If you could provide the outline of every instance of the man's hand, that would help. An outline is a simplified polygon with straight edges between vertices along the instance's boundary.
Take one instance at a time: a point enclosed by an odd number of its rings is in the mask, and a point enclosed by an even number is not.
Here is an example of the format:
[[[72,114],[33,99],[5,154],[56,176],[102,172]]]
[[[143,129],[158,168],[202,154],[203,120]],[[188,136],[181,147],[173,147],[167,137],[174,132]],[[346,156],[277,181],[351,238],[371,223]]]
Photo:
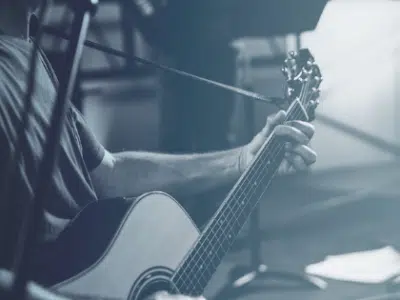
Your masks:
[[[294,172],[307,170],[309,166],[315,162],[317,155],[308,145],[314,133],[314,128],[312,124],[300,121],[293,121],[282,124],[286,117],[286,112],[280,110],[278,113],[270,116],[267,119],[266,125],[260,133],[258,133],[250,143],[244,147],[239,160],[239,169],[242,173],[251,163],[261,147],[273,131],[275,129],[276,136],[281,136],[287,140],[285,147],[285,157],[278,170],[278,174],[282,175]]]
[[[156,294],[152,295],[149,299],[146,300],[205,300],[205,298],[203,297],[193,297],[182,295],[174,295],[170,294],[167,292],[161,291],[163,292],[154,293]]]

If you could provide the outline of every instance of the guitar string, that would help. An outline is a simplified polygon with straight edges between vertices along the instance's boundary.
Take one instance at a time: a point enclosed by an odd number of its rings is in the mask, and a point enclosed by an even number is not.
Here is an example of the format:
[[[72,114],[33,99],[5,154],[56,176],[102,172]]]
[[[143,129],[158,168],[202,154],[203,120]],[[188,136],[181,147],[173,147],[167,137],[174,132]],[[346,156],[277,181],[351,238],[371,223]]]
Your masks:
[[[230,249],[230,245],[226,245],[226,242],[230,242],[229,238],[224,240],[220,243],[211,243],[215,238],[211,236],[211,238],[205,238],[205,242],[210,243],[210,246],[206,249],[195,254],[192,258],[188,263],[192,265],[192,268],[196,268],[200,259],[202,262],[206,262],[202,258],[204,255],[205,250],[211,248],[212,251],[210,253],[211,258],[209,262],[211,265],[211,267],[215,269],[218,265],[215,261],[216,259],[220,260],[223,255],[219,256],[221,249],[225,252]],[[213,275],[213,271],[209,268],[205,268],[203,272],[199,274],[198,282],[193,282],[193,279],[190,280],[189,285],[183,279],[187,276],[191,276],[188,278],[196,278],[191,275],[193,271],[192,269],[189,270],[187,269],[182,272],[182,278],[178,281],[177,285],[183,288],[189,288],[194,287],[197,292],[197,287],[202,288],[202,283],[207,283],[208,278],[204,276]],[[227,224],[222,224],[228,227],[225,232],[232,232],[234,227],[238,225],[242,226],[242,224],[236,223],[231,223],[230,219]],[[227,207],[227,209],[231,215],[233,215],[232,211],[235,209]],[[245,205],[240,208],[246,210],[249,205]],[[216,231],[225,229],[219,225]],[[254,194],[256,190],[252,190],[252,194]],[[237,221],[240,219],[238,218],[232,221]],[[199,269],[203,269],[201,264]],[[213,230],[210,232],[215,234]],[[199,255],[202,251],[203,255]],[[241,200],[238,197],[237,200]],[[182,285],[183,282],[186,285]],[[247,183],[247,181],[244,182]]]
[[[191,263],[191,261],[195,260],[195,264],[193,264],[192,268],[188,271],[183,270],[182,273],[181,277],[183,277],[185,275],[190,275],[191,271],[197,266],[198,258],[196,263],[196,256],[199,256],[200,252],[199,250],[196,254],[195,252],[191,259],[189,260],[192,260],[187,262],[189,266]],[[216,255],[219,261],[220,260],[222,259],[218,256],[218,251],[222,248],[225,252],[230,249],[230,245],[229,244],[227,249],[225,249],[223,248],[224,242],[229,242],[230,240],[231,239],[227,239],[220,243],[220,244],[216,252]],[[243,217],[243,215],[245,211],[251,203],[249,202],[244,205],[244,209],[243,206],[239,206],[236,212],[239,210],[242,210],[239,217]],[[208,275],[213,274],[213,272],[210,273],[210,269],[208,268],[207,270],[207,268],[199,275],[201,275],[200,278],[205,279],[205,283],[207,283],[207,278],[204,278],[205,273],[209,270]],[[200,280],[199,280],[193,284],[193,282],[194,281],[190,280],[191,287],[193,286],[196,290],[196,284],[198,283],[200,288],[202,288]],[[215,249],[211,245],[210,241],[208,241],[208,237],[207,239],[206,237],[204,242],[203,240],[203,245],[206,241],[208,243],[207,248],[203,250],[203,252],[209,248],[210,245],[213,249]],[[254,206],[258,203],[259,199],[262,197],[266,190],[267,189],[264,189],[261,194],[261,195],[257,201],[256,201]],[[260,156],[259,155],[256,159],[260,157],[262,152],[266,148],[268,141],[263,149],[260,152]],[[304,94],[304,91],[307,91],[307,89],[303,89],[301,94],[303,94],[300,98],[300,99],[303,98]],[[269,182],[268,182],[266,186],[268,186],[273,178],[274,176],[274,174],[273,173]],[[297,106],[294,110],[297,108],[301,109],[301,112],[304,112],[302,106]],[[266,174],[264,171],[262,178],[262,180],[265,179]],[[240,200],[240,198],[243,194],[243,193],[247,191],[243,191],[237,200]],[[282,151],[283,149],[281,144],[281,149],[278,149],[278,153]],[[259,172],[261,167],[259,167],[258,170],[254,171],[255,172],[257,176],[257,172]],[[253,192],[251,196],[253,197],[255,192],[255,190],[251,191]],[[216,215],[217,216],[213,219],[217,219],[218,217],[218,211]],[[180,279],[180,278],[178,278],[177,282],[177,286]],[[229,223],[230,219],[229,221],[228,219],[228,225],[233,225],[231,224]],[[244,224],[239,224],[241,228]],[[211,239],[215,238],[215,236],[211,236]],[[203,256],[205,255],[200,255],[200,260]],[[214,264],[213,267],[214,268],[219,265],[218,264],[215,266]],[[306,88],[309,83],[308,81],[306,84]],[[237,217],[235,221],[237,221],[240,219],[238,218]],[[244,183],[248,183],[245,179],[244,182]],[[219,228],[223,230],[223,229],[220,225]],[[296,112],[293,113],[293,115],[296,115]],[[232,227],[228,229],[231,230],[232,230]],[[299,100],[299,104],[301,105],[301,103]],[[251,212],[254,208],[254,207],[251,209]],[[215,233],[211,230],[211,233]],[[232,211],[232,207],[230,212],[231,213]],[[276,169],[274,173],[278,170]],[[200,244],[200,246],[201,248],[202,244]],[[292,118],[295,119],[296,119],[296,117]],[[266,167],[262,168],[265,169],[266,169]],[[273,152],[275,151],[271,151],[271,153]],[[276,154],[272,154],[272,156],[274,155]],[[261,158],[262,160],[265,158]],[[230,207],[226,207],[227,209]],[[241,229],[240,227],[239,232]],[[182,282],[185,283],[185,281]],[[222,257],[224,256],[223,254]],[[215,261],[215,256],[214,259]],[[190,273],[188,274],[185,273]]]
[[[222,250],[226,251],[229,250],[230,246],[229,244],[227,249],[224,249],[224,242],[229,242],[230,240],[231,239],[227,239],[221,243],[217,250],[216,255],[219,260],[221,260],[222,259],[218,256],[218,252],[222,246]],[[253,204],[251,203],[247,203],[242,210],[240,214],[240,217],[243,217],[243,215],[250,204]],[[275,175],[273,173],[269,181],[266,186],[268,186],[273,178],[274,176]],[[267,189],[264,189],[261,194],[260,198],[262,197],[266,190]],[[261,179],[265,179],[266,173],[261,173],[264,174]],[[203,271],[202,275],[204,275],[207,270],[209,271],[211,270],[207,269],[204,271]],[[244,223],[243,224],[239,224],[240,228],[239,229],[239,232]],[[193,255],[192,259],[196,258],[196,255]],[[254,206],[257,204],[259,200],[257,200],[254,205]],[[254,196],[254,194],[255,190],[253,190],[252,196]],[[235,221],[240,220],[237,217]],[[214,273],[212,272],[208,272],[212,275]],[[302,109],[304,108],[300,106],[299,108]],[[238,210],[242,209],[239,206]],[[304,96],[304,91],[303,89],[303,95],[301,96]],[[259,172],[259,170],[258,170],[254,173]],[[253,207],[250,212],[255,208]],[[199,257],[202,258],[203,254]],[[214,268],[219,265],[213,266]],[[205,283],[207,283],[207,279],[205,278],[206,279]],[[293,113],[294,116],[297,113]],[[273,172],[275,173],[277,170],[277,169]],[[212,230],[211,233],[213,233],[215,234]],[[249,183],[245,181],[243,181],[246,183]],[[223,229],[220,225],[219,227]],[[204,278],[204,276],[200,277],[203,278]],[[228,223],[228,225],[232,225],[230,224]],[[206,240],[208,243],[207,239],[206,237]],[[304,90],[307,91],[307,89]],[[301,104],[301,103],[302,102],[298,103]],[[280,149],[283,150],[283,148]],[[241,196],[240,194],[239,198]],[[213,238],[213,236],[210,237]],[[210,245],[210,243],[207,244]],[[246,218],[245,221],[247,218],[246,216]],[[237,224],[232,224],[235,225]],[[230,230],[232,229],[231,227]],[[224,256],[223,254],[222,257]],[[215,261],[215,256],[214,259]]]
[[[250,201],[252,202],[242,203],[239,206],[237,202],[231,210],[228,206],[228,209],[233,217],[232,210],[240,211],[239,216],[233,219],[234,223],[228,222],[226,227],[228,233],[235,233],[235,235],[239,232],[245,223],[249,213],[253,211],[259,200],[263,196],[266,191],[266,189],[259,191],[259,188],[263,186],[268,187],[278,169],[277,167],[269,178],[269,181],[265,182],[266,177],[268,178],[269,173],[267,172],[262,173],[261,185],[256,186],[256,188],[251,188],[241,193],[248,193],[246,196],[254,198],[254,194],[259,194],[256,202]],[[222,243],[217,243],[218,249],[212,248],[215,252],[211,257],[211,266],[213,269],[207,268],[200,274],[199,279],[196,283],[191,282],[191,286],[197,290],[197,286],[202,289],[202,284],[206,284],[210,278],[205,277],[205,275],[212,275],[227,251],[231,248],[232,238],[230,235],[229,238],[223,237]],[[260,180],[260,175],[259,171],[249,177],[243,182],[247,184],[253,180],[255,176]],[[216,242],[215,237],[211,236],[211,238],[206,238],[206,242]],[[192,271],[191,269],[189,272],[185,271],[186,275],[191,275]],[[195,262],[194,267],[196,267],[196,257],[194,254],[193,259]],[[223,251],[220,258],[219,254],[221,250],[221,248]],[[283,147],[278,152],[282,154]],[[237,200],[241,201],[240,195]],[[221,226],[218,226],[219,230],[221,230]],[[201,249],[197,255],[201,254]],[[233,230],[234,226],[238,229]],[[267,168],[263,168],[264,172]],[[244,221],[242,217],[246,217]],[[205,254],[203,253],[200,258]],[[249,207],[251,211],[248,211]],[[211,233],[215,233],[212,230]]]
[[[241,205],[238,206],[238,201],[234,202],[234,206],[236,206],[236,212],[242,210],[239,214],[238,218],[234,219],[234,221],[238,221],[245,216],[246,217],[243,221],[244,223],[243,224],[239,223],[239,226],[238,231],[240,231],[248,216],[248,214],[244,215],[249,207],[249,205],[254,204],[250,202],[249,202],[244,205],[244,202],[242,201]],[[221,248],[222,248],[222,250],[226,252],[230,247],[229,243],[226,250],[225,247],[226,242],[231,242],[231,238],[229,235],[229,238],[222,241],[219,246],[215,255],[220,261],[221,259],[218,255]],[[254,175],[248,176],[247,181],[245,178],[244,183],[246,184],[250,183],[251,179],[250,177]],[[263,186],[267,186],[271,183],[269,182],[264,185],[257,185],[256,181],[254,185],[258,188]],[[268,174],[264,172],[262,173],[261,174],[263,183],[265,180],[265,176]],[[260,198],[265,193],[266,189],[265,189],[261,191]],[[253,188],[252,195],[250,196],[254,197],[254,193],[258,190]],[[270,180],[272,180],[275,174],[274,173],[279,169],[276,169],[272,175]],[[261,170],[257,169],[254,173],[260,175],[259,171]],[[228,223],[228,225],[233,225],[233,227],[238,224],[234,223]],[[224,228],[218,224],[219,225],[217,230],[220,229],[224,230]],[[235,207],[233,207],[230,212],[231,214],[234,209],[235,211]],[[232,232],[232,227],[230,228],[226,228],[229,229],[228,234],[231,230]],[[254,207],[251,207],[250,214],[252,210],[253,212]],[[254,205],[255,206],[258,202],[260,200],[257,200]],[[206,269],[203,273],[204,276],[204,273],[208,270],[210,269]],[[303,109],[302,105],[298,108]],[[211,241],[214,237],[215,240],[215,237],[211,236]],[[238,200],[240,200],[241,195],[240,194]],[[245,192],[250,192],[248,191],[243,191],[242,194]],[[213,230],[210,232],[215,234]],[[204,240],[208,241],[208,237]],[[218,266],[218,262],[217,265],[212,267],[214,267]],[[303,97],[304,95],[304,89],[303,91]],[[297,113],[293,113],[294,116]],[[267,167],[262,168],[265,170],[266,168]],[[193,255],[193,258],[195,258],[195,255]],[[200,258],[203,256],[202,254]],[[222,258],[224,255],[223,253]],[[283,148],[280,149],[283,150]],[[280,150],[277,151],[280,152]],[[272,157],[271,160],[273,159]],[[258,178],[260,177],[259,175]],[[225,220],[226,222],[226,217]],[[214,259],[215,261],[215,256]],[[211,274],[213,273],[212,271]]]
[[[248,208],[248,205],[252,203],[247,203],[244,207],[245,209],[243,209],[243,207],[243,205],[237,207],[236,212],[242,209],[244,210],[241,212],[244,212],[246,208]],[[259,173],[257,174],[262,168],[260,164],[259,166],[261,167],[257,167],[254,172],[257,175],[255,176],[260,175]],[[183,270],[182,274],[189,275],[193,271],[191,270]],[[196,260],[196,254],[189,260],[191,261],[187,263],[190,264],[191,264],[193,260]],[[238,200],[242,200],[240,199],[243,194],[244,193],[248,191],[243,191],[242,192],[237,199]],[[216,255],[222,246],[222,248],[223,248],[223,244],[222,242],[219,246]],[[178,283],[182,283],[182,281],[179,282],[179,278],[176,282],[177,284],[175,285],[181,285]],[[230,209],[230,213],[232,213],[233,208],[227,207],[225,208]],[[271,155],[270,153],[271,156],[276,155],[272,152],[277,152],[274,149],[273,151],[269,152],[274,154]],[[242,185],[247,184],[246,180],[245,179]],[[205,241],[203,242],[208,242],[209,238],[205,238]],[[192,281],[191,284],[191,285],[195,287],[196,287],[196,283],[194,285]],[[267,176],[266,175],[266,173],[261,173],[265,175],[263,177]],[[253,193],[252,197],[253,196],[255,191],[253,188]],[[218,219],[218,216],[217,216],[213,219]],[[230,230],[232,230],[233,225],[229,229]],[[277,153],[278,151],[279,153],[281,149],[278,149]],[[253,174],[248,177],[254,176],[254,174]],[[239,185],[237,189],[240,190],[240,189]],[[197,265],[195,264],[192,266],[194,267]],[[296,113],[293,113],[293,115],[296,115]],[[233,192],[232,196],[235,196]],[[228,222],[228,225],[232,225],[233,224],[229,224]],[[213,237],[214,236],[211,236],[211,240]],[[259,178],[261,176],[258,176],[258,180]],[[237,218],[235,221],[236,221],[239,219]],[[211,243],[207,243],[210,245],[211,245]],[[202,245],[200,244],[199,246],[201,247]],[[242,214],[239,216],[242,217]],[[262,158],[260,159],[264,159],[266,158]],[[218,257],[217,255],[218,259],[221,259]],[[203,274],[201,275],[204,275],[204,271]],[[201,282],[196,282],[198,283],[200,283]],[[251,191],[251,190],[249,191],[250,193]],[[221,227],[220,227],[220,228],[224,229]],[[210,232],[213,233],[213,231]],[[222,250],[226,251],[225,250],[225,249]],[[202,256],[199,257],[202,258]],[[261,150],[260,153],[262,152]],[[228,241],[230,240],[225,240]]]
[[[253,203],[246,203],[242,201],[240,195],[235,201],[241,201],[241,203],[234,204],[233,207],[228,207],[226,213],[230,214],[231,220],[225,224],[226,220],[220,222],[216,228],[215,226],[215,231],[221,235],[221,229],[226,231],[225,234],[228,237],[222,237],[222,242],[216,243],[215,238],[212,236],[205,239],[205,241],[212,243],[212,249],[209,260],[210,260],[211,268],[205,269],[199,277],[199,284],[202,282],[206,283],[208,278],[204,275],[212,275],[217,267],[220,260],[229,249],[231,245],[232,235],[236,236],[237,232],[240,232],[242,226],[247,218],[243,220],[243,216],[246,212],[246,217],[247,217],[248,209],[251,208],[251,212],[253,208]],[[263,195],[264,191],[259,191],[259,186],[255,184],[254,188],[249,188],[241,192],[248,194],[245,196],[254,196],[254,194],[260,194],[259,198]],[[263,176],[261,184],[268,186],[269,182],[265,182],[265,177],[269,177],[269,173],[267,173]],[[199,255],[204,250],[200,248],[198,254],[193,256],[195,265]],[[254,175],[244,180],[245,185],[251,182],[254,177]],[[238,217],[232,218],[235,210],[242,210]],[[211,230],[211,234],[215,234],[214,230]],[[191,271],[184,272],[191,274]],[[197,283],[193,285],[197,288]],[[201,265],[199,269],[203,269]],[[272,174],[271,179],[272,179],[274,174]],[[202,261],[202,256],[199,257]]]
[[[247,184],[255,179],[250,177],[256,177],[256,183],[261,177],[261,180],[265,180],[266,172],[260,173],[261,169],[266,169],[266,167],[261,164],[257,164],[260,166],[254,169],[254,173],[252,174],[247,174],[248,178],[244,177],[244,181],[236,187],[236,193],[241,189]],[[185,283],[185,280],[182,281],[183,277],[191,274],[193,270],[192,269],[197,266],[196,260],[198,260],[198,258],[197,257],[200,251],[197,251],[199,252],[193,254],[192,258],[185,262],[189,265],[192,265],[192,268],[190,270],[184,269],[179,269],[177,270],[182,272],[180,278],[179,276],[176,280],[172,279],[175,281],[175,285],[179,288],[179,286],[183,283]],[[230,211],[227,212],[233,215],[239,211],[241,211],[238,218],[234,219],[234,221],[238,221],[241,216],[242,218],[244,213],[248,208],[250,204],[251,206],[251,201],[245,201],[248,202],[244,205],[237,205],[237,202],[233,206],[235,207],[231,207],[227,206],[224,208]],[[241,197],[246,193],[247,194],[251,194],[243,198],[250,198],[254,196],[254,194],[259,186],[260,185],[254,185],[247,189],[243,189],[240,194],[241,195],[235,195],[235,191],[230,197],[236,197],[236,201],[241,202],[242,201]],[[215,240],[215,234],[214,236],[206,237],[205,238],[201,244],[193,246],[201,248],[206,241],[209,245],[213,244],[211,242],[214,238]],[[282,154],[283,147],[282,145],[278,145],[279,149],[275,149],[270,152],[272,157],[277,155]],[[222,247],[222,250],[226,251],[229,249],[224,249],[223,244],[223,243],[228,241],[231,239],[224,239],[224,237],[222,243],[216,243],[220,245],[219,246],[216,252],[218,256],[218,252]],[[300,109],[300,113],[303,113],[302,107],[298,106],[294,108],[293,113],[293,119],[294,119],[298,118],[294,116],[298,115],[297,114],[296,110]],[[232,230],[236,224],[230,224],[230,219],[226,219],[224,220],[228,222],[228,228],[227,226],[228,232]],[[264,163],[267,158],[268,157],[262,157],[262,155],[263,149],[262,151],[261,149],[259,158],[265,161],[260,161]],[[191,279],[190,282],[191,286],[186,286],[188,287],[192,287],[196,288],[196,284],[198,283],[201,285],[199,281],[195,284]],[[219,214],[224,211],[222,210],[218,212],[214,218],[214,220],[216,220],[222,216],[219,216]],[[211,226],[210,228],[207,228],[204,235],[207,236],[207,229],[208,231],[211,227],[211,232],[212,233],[216,234],[213,232]],[[207,269],[206,267],[206,270],[201,273],[202,278],[209,269]],[[224,232],[224,228],[220,225],[217,231],[222,229]],[[257,162],[257,157],[254,162],[255,163],[259,163],[261,162]],[[259,198],[261,198],[265,191],[264,191]],[[202,251],[207,250],[208,250],[209,246],[207,248]],[[217,256],[218,259],[220,260],[221,258]],[[271,179],[272,180],[274,176],[273,177],[273,173]],[[200,255],[200,258],[202,258],[202,255]],[[266,184],[269,185],[269,182]],[[232,211],[235,209],[235,212]],[[257,205],[258,201],[256,201]],[[288,121],[288,119],[285,120]],[[262,174],[261,176],[259,175]],[[194,260],[194,265],[193,263]]]
[[[192,270],[196,265],[196,264],[188,271],[184,269],[183,269],[185,261],[184,259],[183,262],[175,274],[179,273],[178,272],[178,271],[182,271],[181,276],[182,277],[185,275],[189,275],[192,271]],[[188,258],[188,262],[187,260],[186,262],[189,266],[195,258],[196,259],[199,260],[195,257],[200,253],[190,253],[188,254],[193,254],[191,258]],[[243,205],[238,207],[237,211],[236,212],[241,209],[242,209],[242,214],[241,212],[240,217],[242,217],[245,210],[245,209],[249,207],[247,206],[252,203],[247,203],[243,209]],[[203,250],[203,251],[208,249],[210,245],[212,247],[208,240],[209,238],[206,237],[202,244],[198,245],[201,247],[205,242],[209,242],[207,248]],[[224,241],[219,245],[216,255],[222,246],[223,251],[227,251],[223,248],[223,243],[227,241],[229,241],[229,239]],[[307,87],[306,89],[302,89],[301,96],[298,98],[302,99],[304,96],[304,92],[308,90]],[[240,197],[246,192],[244,189],[237,199],[238,200],[240,200]],[[254,173],[256,173],[260,171],[261,166],[259,165],[260,167],[256,168]],[[223,210],[220,210],[220,211],[216,213],[216,217],[213,219],[218,219],[218,214]],[[294,111],[298,108],[300,108],[302,113],[303,111],[303,107],[299,106],[297,107],[294,110]],[[176,285],[178,285],[180,279],[179,277],[176,281]],[[260,155],[256,158],[257,161],[257,158],[261,157],[261,156],[263,149],[260,151]],[[240,185],[236,188],[236,193],[241,187]],[[203,276],[207,270],[210,270],[206,268],[205,272],[204,270],[202,274]],[[262,178],[263,180],[266,175],[264,172]],[[242,186],[247,183],[245,179],[242,185]],[[311,82],[307,81],[309,82],[306,82],[306,87]],[[222,226],[218,226],[220,227],[218,228],[223,230]],[[228,220],[228,224],[229,225],[232,225],[232,224],[229,223],[230,220]],[[296,111],[292,114],[296,116]],[[279,153],[281,149],[278,149],[277,153]],[[233,225],[232,227],[231,227],[227,229],[232,230]],[[252,196],[254,196],[255,189],[253,192]],[[237,219],[233,221],[238,221],[239,218],[235,218]],[[220,261],[221,258],[218,257],[218,254],[217,257]],[[263,191],[261,195],[263,195],[265,191]],[[301,101],[298,101],[301,106]],[[267,145],[268,141],[264,148],[265,149]],[[232,212],[232,207],[230,212],[231,214]],[[210,228],[206,228],[205,232],[207,230]],[[296,117],[292,118],[296,120]],[[275,152],[275,150],[274,150],[270,152]],[[231,197],[235,195],[233,193]],[[241,228],[243,226],[239,224]],[[215,233],[211,230],[211,233]],[[205,234],[203,235],[207,235],[207,231]],[[201,259],[203,255],[200,255]],[[272,175],[271,179],[271,181],[273,177]],[[194,249],[197,245],[193,247]],[[289,108],[288,112],[291,109]],[[227,209],[230,207],[226,207]],[[213,236],[211,236],[212,240]],[[192,284],[193,286],[193,282],[191,282]],[[252,175],[248,176],[251,177]],[[273,153],[272,156],[274,155]],[[240,228],[239,231],[241,230]],[[228,248],[229,250],[229,245]]]

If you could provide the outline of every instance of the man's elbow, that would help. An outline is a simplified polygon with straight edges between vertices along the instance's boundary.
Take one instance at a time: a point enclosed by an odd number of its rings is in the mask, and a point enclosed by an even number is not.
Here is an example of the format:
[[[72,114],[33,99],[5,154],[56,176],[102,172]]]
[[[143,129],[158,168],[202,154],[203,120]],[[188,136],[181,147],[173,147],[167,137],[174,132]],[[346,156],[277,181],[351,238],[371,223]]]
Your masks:
[[[100,164],[90,173],[93,185],[97,194],[98,198],[111,198],[117,196],[116,185],[115,180],[115,172],[118,160],[118,156],[107,151],[106,151],[104,156]]]

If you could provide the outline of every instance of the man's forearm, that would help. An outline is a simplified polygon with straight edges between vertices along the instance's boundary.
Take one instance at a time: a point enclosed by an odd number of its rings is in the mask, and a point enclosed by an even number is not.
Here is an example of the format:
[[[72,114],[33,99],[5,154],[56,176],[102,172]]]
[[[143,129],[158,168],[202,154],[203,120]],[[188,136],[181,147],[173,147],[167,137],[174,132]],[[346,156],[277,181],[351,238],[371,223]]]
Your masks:
[[[240,173],[238,164],[241,148],[212,153],[180,155],[163,154],[147,152],[125,152],[114,154],[114,161],[112,171],[107,184],[107,196],[137,196],[148,191],[159,190],[169,193],[178,194],[192,195],[225,185],[234,183],[239,177]]]

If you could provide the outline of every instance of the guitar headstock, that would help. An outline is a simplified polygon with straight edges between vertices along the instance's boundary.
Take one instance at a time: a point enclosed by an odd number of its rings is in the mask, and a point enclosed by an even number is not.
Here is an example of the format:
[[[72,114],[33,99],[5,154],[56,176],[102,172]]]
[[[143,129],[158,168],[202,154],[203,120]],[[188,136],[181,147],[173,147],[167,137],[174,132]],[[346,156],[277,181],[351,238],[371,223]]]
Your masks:
[[[289,52],[282,68],[282,71],[286,78],[287,86],[285,93],[285,98],[289,100],[289,102],[298,101],[302,106],[308,117],[308,121],[315,119],[315,110],[320,102],[318,100],[320,93],[319,87],[322,81],[322,77],[321,72],[312,55],[308,49],[302,49],[298,52]]]

